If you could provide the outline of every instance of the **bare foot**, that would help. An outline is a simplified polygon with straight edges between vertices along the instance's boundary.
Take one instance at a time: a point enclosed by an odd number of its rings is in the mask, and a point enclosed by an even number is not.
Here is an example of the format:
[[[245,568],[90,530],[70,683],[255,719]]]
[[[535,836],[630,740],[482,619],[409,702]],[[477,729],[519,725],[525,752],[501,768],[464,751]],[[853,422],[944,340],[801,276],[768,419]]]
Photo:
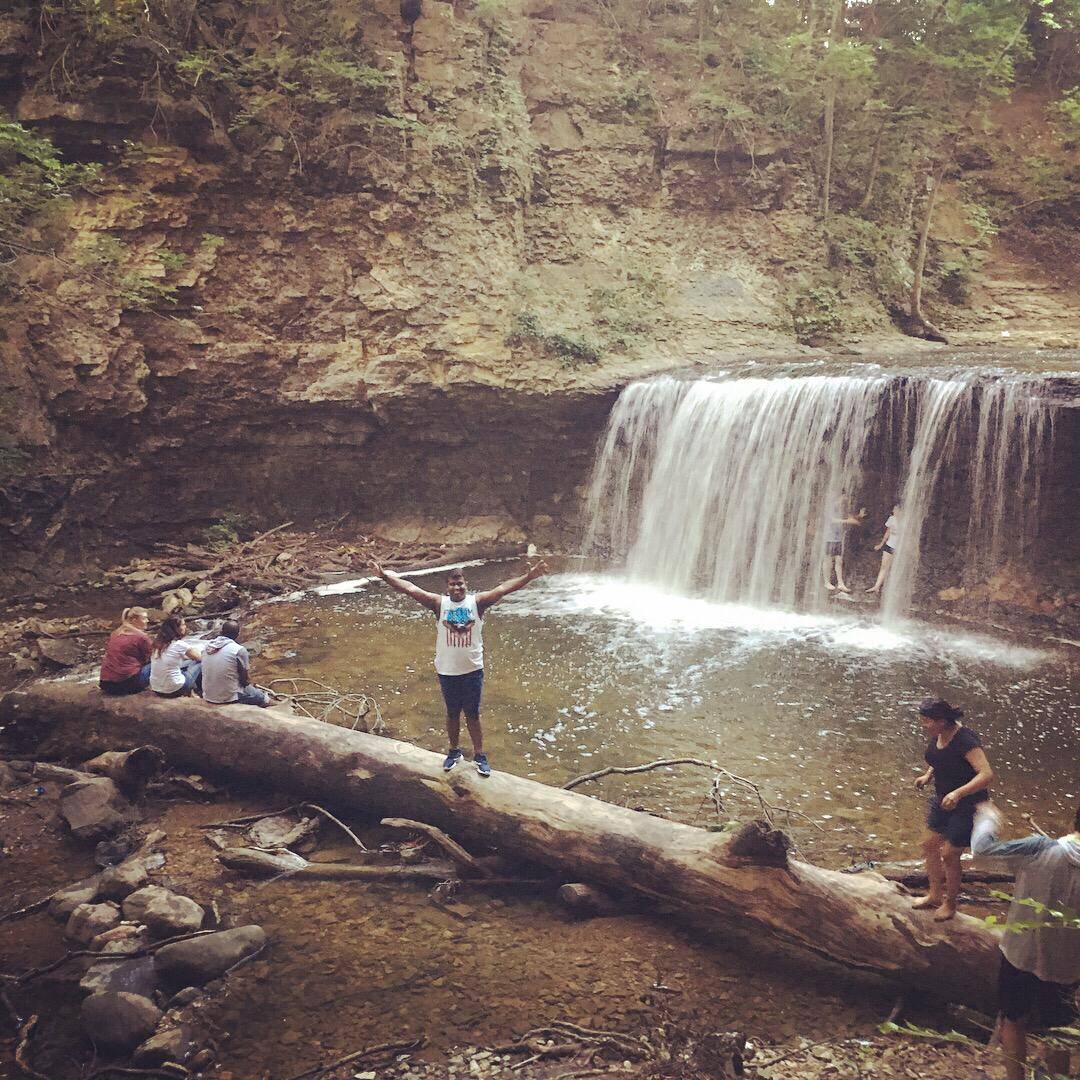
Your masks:
[[[933,920],[937,922],[943,922],[951,920],[956,915],[956,906],[948,902],[944,902],[934,913]]]
[[[836,591],[836,587],[830,582],[825,582],[825,586],[828,591]]]
[[[851,592],[850,588],[843,584],[837,585],[837,591],[845,593],[849,593]]]
[[[921,910],[932,908],[937,908],[942,905],[942,901],[941,897],[936,897],[932,895],[927,895],[915,901],[912,905],[913,908]]]
[[[880,589],[876,587],[870,587],[865,590],[866,595],[880,595]]]

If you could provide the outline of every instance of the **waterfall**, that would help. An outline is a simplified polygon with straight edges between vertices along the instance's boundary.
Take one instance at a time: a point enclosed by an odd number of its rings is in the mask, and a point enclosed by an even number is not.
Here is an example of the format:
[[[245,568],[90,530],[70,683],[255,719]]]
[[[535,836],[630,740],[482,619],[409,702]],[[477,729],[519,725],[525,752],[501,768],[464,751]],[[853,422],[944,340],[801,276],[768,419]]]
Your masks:
[[[877,539],[892,503],[902,501],[902,534],[881,603],[887,619],[904,613],[914,593],[927,535],[940,533],[962,547],[967,574],[978,574],[1023,551],[1037,524],[1038,480],[1051,426],[1049,409],[1035,396],[1034,383],[1018,378],[987,380],[974,375],[945,379],[902,376],[848,376],[720,377],[695,381],[663,377],[630,385],[619,398],[600,444],[587,502],[585,550],[623,564],[631,578],[725,602],[815,609],[824,603],[828,519],[873,506],[858,543],[865,548]]]

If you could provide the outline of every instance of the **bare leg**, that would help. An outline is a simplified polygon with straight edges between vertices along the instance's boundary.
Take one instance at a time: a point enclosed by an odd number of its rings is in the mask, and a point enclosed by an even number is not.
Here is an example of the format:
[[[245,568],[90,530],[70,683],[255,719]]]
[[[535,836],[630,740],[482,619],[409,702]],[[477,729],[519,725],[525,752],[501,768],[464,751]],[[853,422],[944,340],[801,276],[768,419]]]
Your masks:
[[[939,921],[947,921],[955,916],[962,875],[961,862],[962,849],[944,842],[942,852],[942,861],[944,866],[945,880],[945,890],[943,902],[934,914],[934,920]]]
[[[824,567],[824,576],[826,589],[830,591],[835,591],[835,587],[832,582],[833,562],[833,556],[826,556]]]
[[[848,592],[850,591],[844,582],[843,577],[843,556],[835,556],[835,565],[837,588],[839,591]]]
[[[474,754],[483,752],[483,740],[479,714],[480,713],[470,714],[467,711],[465,715],[468,730],[473,747]]]
[[[1014,1021],[1001,1016],[998,1027],[1004,1059],[1006,1080],[1024,1080],[1026,1056],[1026,1023],[1022,1021]]]
[[[451,713],[448,709],[446,722],[449,749],[455,749],[460,746],[461,714],[460,710],[455,713]]]
[[[945,844],[944,839],[938,834],[928,830],[924,835],[922,846],[924,855],[929,883],[928,894],[916,901],[912,906],[918,909],[937,908],[942,904],[945,892],[945,874],[942,858],[942,850]]]
[[[878,575],[874,585],[867,591],[870,593],[879,594],[885,582],[893,559],[893,555],[887,552],[882,552],[881,563]]]

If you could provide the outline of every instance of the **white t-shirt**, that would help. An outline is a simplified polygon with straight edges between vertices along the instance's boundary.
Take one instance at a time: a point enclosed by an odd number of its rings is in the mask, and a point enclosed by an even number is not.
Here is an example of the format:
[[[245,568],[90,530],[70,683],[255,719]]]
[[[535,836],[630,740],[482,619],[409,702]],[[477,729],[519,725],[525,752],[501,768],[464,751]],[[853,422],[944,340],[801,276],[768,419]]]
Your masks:
[[[158,693],[171,694],[183,688],[185,680],[181,665],[187,657],[187,651],[191,647],[187,641],[180,639],[170,643],[161,653],[151,652],[150,689]]]
[[[467,594],[463,601],[454,604],[447,595],[441,598],[438,620],[435,657],[435,666],[437,674],[450,676],[467,674],[483,668],[482,620],[479,615],[476,594]]]
[[[885,524],[889,532],[888,538],[886,544],[896,552],[898,548],[901,538],[901,527],[898,518],[894,515],[890,515]]]

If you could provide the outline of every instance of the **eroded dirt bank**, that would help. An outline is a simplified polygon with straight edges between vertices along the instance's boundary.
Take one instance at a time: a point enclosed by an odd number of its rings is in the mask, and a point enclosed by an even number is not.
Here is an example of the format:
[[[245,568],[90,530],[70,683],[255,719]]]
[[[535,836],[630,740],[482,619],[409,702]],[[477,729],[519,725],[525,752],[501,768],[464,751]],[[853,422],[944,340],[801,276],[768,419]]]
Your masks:
[[[310,135],[316,159],[285,135],[251,145],[221,118],[154,85],[153,47],[133,46],[121,66],[91,53],[75,73],[44,25],[11,13],[0,24],[0,97],[19,121],[53,138],[69,159],[103,166],[94,187],[30,230],[8,271],[0,346],[0,400],[7,467],[0,512],[5,567],[40,568],[117,533],[153,540],[240,511],[258,524],[356,511],[367,520],[421,504],[444,522],[481,503],[527,530],[534,515],[556,516],[586,468],[587,447],[615,390],[632,377],[692,362],[716,367],[731,356],[804,354],[793,319],[794,301],[838,256],[817,215],[815,166],[803,148],[778,142],[753,148],[703,122],[694,105],[700,75],[696,50],[672,51],[663,42],[693,33],[688,12],[665,8],[648,27],[616,26],[604,10],[570,3],[509,5],[494,22],[485,8],[431,1],[405,17],[390,0],[333,12],[378,85],[376,109],[324,109]],[[1078,312],[1056,266],[1001,235],[978,259],[966,307],[934,291],[928,310],[958,341],[1075,344]],[[995,154],[965,158],[946,185],[935,242],[941,262],[976,249],[963,186],[1016,193],[1010,165],[1022,141],[1051,157],[1058,153],[1039,93],[1021,93],[1002,116]],[[836,347],[885,352],[905,340],[863,269],[838,270]],[[245,48],[261,49],[279,30],[273,5],[256,15],[221,4],[199,34],[239,33]]]

